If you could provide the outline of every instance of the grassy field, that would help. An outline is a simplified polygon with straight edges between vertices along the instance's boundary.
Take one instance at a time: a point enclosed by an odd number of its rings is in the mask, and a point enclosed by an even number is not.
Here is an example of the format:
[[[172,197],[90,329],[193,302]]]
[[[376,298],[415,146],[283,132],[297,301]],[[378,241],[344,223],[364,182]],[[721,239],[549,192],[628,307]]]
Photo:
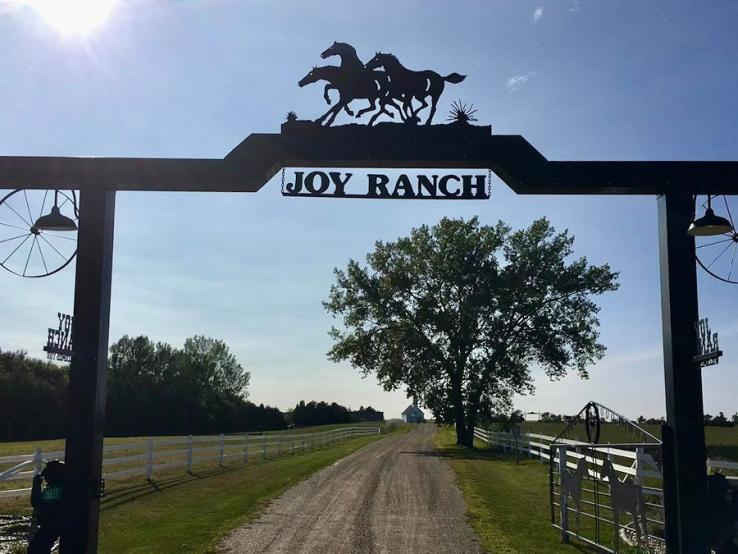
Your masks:
[[[707,456],[712,458],[738,461],[738,426],[727,427],[705,426],[705,437]],[[530,432],[554,436],[564,429],[565,424],[561,423],[535,422],[527,422],[522,424],[522,430]],[[633,437],[628,435],[622,427],[612,424],[604,424],[602,428],[602,437],[600,442],[617,442],[632,441]],[[660,425],[646,424],[641,426],[645,430],[660,439]],[[583,441],[586,436],[584,426],[581,425],[580,437]]]
[[[547,466],[540,465],[537,461],[522,460],[518,466],[513,459],[484,448],[473,450],[455,445],[455,433],[453,429],[446,427],[440,429],[435,439],[435,445],[445,456],[457,475],[458,483],[467,504],[467,514],[470,522],[488,552],[496,554],[570,554],[592,551],[580,546],[561,544],[560,535],[550,524]]]

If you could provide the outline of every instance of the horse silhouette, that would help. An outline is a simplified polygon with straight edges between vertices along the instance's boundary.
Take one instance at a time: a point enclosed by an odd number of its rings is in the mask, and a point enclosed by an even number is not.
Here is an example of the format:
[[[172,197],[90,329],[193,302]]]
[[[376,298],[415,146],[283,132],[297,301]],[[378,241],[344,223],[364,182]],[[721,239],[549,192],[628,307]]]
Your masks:
[[[608,479],[615,532],[614,543],[616,552],[619,546],[619,521],[621,513],[630,513],[633,519],[633,526],[639,545],[643,537],[648,539],[647,521],[645,511],[645,505],[640,485],[634,482],[630,476],[621,482],[610,460],[605,457],[600,474]]]
[[[326,59],[332,56],[337,56],[341,59],[340,68],[348,74],[353,74],[357,80],[366,79],[367,72],[376,79],[376,72],[366,68],[364,64],[359,58],[355,48],[349,44],[335,41],[331,46],[321,53],[321,58]],[[384,103],[393,106],[402,115],[402,109],[389,94],[388,79],[377,79],[380,84],[380,96]],[[331,102],[328,94],[330,90],[338,90],[336,86],[327,83],[324,89],[324,98],[329,105]],[[359,113],[365,113],[364,110]],[[361,117],[357,113],[357,117]]]
[[[340,43],[334,41],[332,45],[320,54],[322,59],[326,59],[332,56],[339,56],[341,59],[341,69],[345,71],[356,72],[361,72],[366,69],[364,64],[359,58],[354,47],[346,43]]]
[[[578,461],[576,469],[573,473],[568,468],[564,469],[560,476],[561,482],[561,496],[565,498],[571,497],[576,505],[576,525],[577,533],[579,533],[580,521],[580,507],[582,492],[582,484],[583,478],[589,474],[586,458],[582,457]]]
[[[443,91],[446,83],[461,83],[466,77],[457,73],[452,73],[444,77],[431,70],[421,71],[415,71],[405,68],[394,55],[386,53],[378,53],[366,64],[366,68],[374,70],[382,66],[390,78],[389,96],[396,98],[402,98],[406,119],[415,119],[420,111],[428,106],[427,97],[431,97],[431,107],[429,116],[425,124],[430,124],[436,111],[437,102]],[[418,99],[422,105],[414,110],[412,103],[413,99]]]
[[[337,66],[314,67],[298,84],[302,87],[323,80],[328,82],[329,88],[338,90],[340,101],[314,122],[321,124],[331,125],[340,111],[344,108],[349,115],[353,115],[348,103],[356,99],[367,99],[370,103],[368,107],[356,113],[357,118],[364,114],[377,108],[377,100],[379,104],[379,109],[372,117],[368,123],[370,127],[378,117],[383,113],[393,118],[393,114],[386,109],[389,98],[386,92],[389,84],[387,75],[383,72],[364,69],[361,73],[346,71]],[[327,96],[327,90],[323,93]]]

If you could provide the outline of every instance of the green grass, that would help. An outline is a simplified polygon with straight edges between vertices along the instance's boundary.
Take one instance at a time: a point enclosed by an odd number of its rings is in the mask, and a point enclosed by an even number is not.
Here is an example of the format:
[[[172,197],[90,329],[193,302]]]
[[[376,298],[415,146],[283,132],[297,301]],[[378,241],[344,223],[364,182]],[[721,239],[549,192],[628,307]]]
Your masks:
[[[108,493],[102,504],[101,517],[100,552],[107,553],[178,553],[183,552],[194,553],[215,551],[219,541],[230,531],[256,516],[268,502],[293,485],[350,453],[379,438],[371,436],[348,440],[341,444],[299,455],[289,456],[246,465],[213,468],[190,475],[177,475],[148,484],[139,482],[115,488]]]
[[[569,554],[594,551],[581,546],[561,544],[560,533],[550,525],[550,513],[547,465],[540,465],[538,461],[522,460],[517,466],[514,459],[487,449],[471,449],[455,445],[455,432],[452,428],[442,427],[434,439],[436,448],[440,450],[457,474],[458,484],[467,503],[467,517],[488,552],[496,554]]]

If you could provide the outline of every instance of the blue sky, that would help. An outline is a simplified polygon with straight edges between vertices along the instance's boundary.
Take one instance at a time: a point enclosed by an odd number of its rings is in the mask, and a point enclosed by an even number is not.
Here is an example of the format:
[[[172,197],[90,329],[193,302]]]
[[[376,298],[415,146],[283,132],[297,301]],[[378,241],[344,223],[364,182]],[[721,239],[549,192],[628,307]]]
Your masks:
[[[378,50],[394,52],[409,68],[468,74],[464,83],[447,86],[436,121],[443,121],[453,99],[474,103],[479,119],[499,134],[521,134],[549,159],[738,159],[738,68],[735,62],[738,3],[730,1],[682,2],[675,1],[435,2],[159,1],[135,0],[119,3],[104,26],[85,36],[62,35],[22,2],[3,0],[0,9],[0,155],[78,155],[168,157],[222,157],[251,132],[277,132],[287,110],[314,119],[326,109],[320,84],[299,89],[296,82],[314,65],[326,64],[318,55],[335,40],[352,43],[365,62]],[[631,416],[664,414],[655,198],[647,197],[517,197],[495,178],[491,201],[430,203],[282,199],[277,178],[256,194],[119,193],[118,197],[110,338],[139,333],[177,345],[196,332],[225,339],[252,374],[251,399],[287,409],[303,398],[372,406],[397,416],[408,402],[402,392],[389,394],[348,366],[327,362],[329,318],[322,309],[335,267],[365,255],[376,239],[393,239],[443,216],[478,216],[487,224],[501,219],[518,228],[543,215],[576,236],[575,252],[595,263],[608,262],[621,273],[621,290],[601,299],[602,340],[609,350],[586,382],[574,377],[551,383],[536,373],[537,395],[518,400],[520,409],[575,413],[590,398]],[[46,279],[25,280],[0,272],[0,348],[24,348],[37,356],[57,311],[72,311],[73,270]],[[738,412],[737,289],[699,274],[701,312],[720,333],[725,355],[719,366],[704,369],[705,411]]]

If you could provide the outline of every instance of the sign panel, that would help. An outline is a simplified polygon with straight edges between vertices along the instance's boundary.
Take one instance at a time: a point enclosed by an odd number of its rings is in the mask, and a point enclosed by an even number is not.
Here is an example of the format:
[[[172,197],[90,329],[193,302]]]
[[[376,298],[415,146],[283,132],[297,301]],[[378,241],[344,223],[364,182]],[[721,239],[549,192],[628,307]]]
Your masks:
[[[695,325],[697,333],[697,354],[694,358],[695,362],[699,363],[700,367],[715,365],[719,364],[719,357],[723,354],[719,347],[718,337],[718,333],[712,333],[709,325],[708,318],[704,318],[699,320]]]
[[[403,199],[461,200],[488,199],[490,195],[488,175],[456,174],[419,174],[413,177],[403,173],[395,177],[382,173],[368,173],[365,181],[359,182],[352,173],[337,171],[296,171],[288,183],[283,183],[282,196],[334,198]]]
[[[43,348],[49,360],[54,360],[70,362],[73,353],[72,348],[72,342],[73,316],[66,314],[58,313],[58,329],[48,328],[47,344]]]

